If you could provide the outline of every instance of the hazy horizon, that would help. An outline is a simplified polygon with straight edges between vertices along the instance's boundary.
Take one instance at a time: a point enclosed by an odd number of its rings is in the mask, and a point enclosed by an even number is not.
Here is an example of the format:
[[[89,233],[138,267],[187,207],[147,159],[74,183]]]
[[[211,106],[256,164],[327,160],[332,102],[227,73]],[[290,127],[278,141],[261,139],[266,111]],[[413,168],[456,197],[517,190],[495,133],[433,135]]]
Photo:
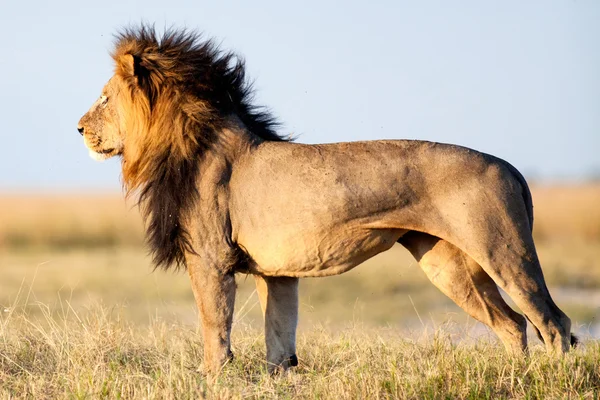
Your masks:
[[[286,4],[274,1],[246,3],[238,2],[203,3],[188,1],[157,2],[107,2],[88,4],[68,0],[58,3],[11,3],[2,5],[0,31],[6,39],[3,62],[0,66],[0,106],[6,151],[0,162],[0,191],[55,191],[120,190],[120,161],[96,162],[90,159],[76,128],[78,119],[89,108],[112,73],[111,48],[114,33],[121,27],[145,21],[160,26],[195,28],[216,39],[224,50],[233,50],[247,61],[247,75],[256,85],[256,104],[267,106],[282,124],[281,133],[294,133],[302,143],[381,139],[418,139],[455,143],[496,155],[512,163],[530,179],[571,181],[600,178],[600,1],[550,1],[483,3],[468,1],[448,3],[443,1],[362,3],[349,1],[342,6],[321,2]]]

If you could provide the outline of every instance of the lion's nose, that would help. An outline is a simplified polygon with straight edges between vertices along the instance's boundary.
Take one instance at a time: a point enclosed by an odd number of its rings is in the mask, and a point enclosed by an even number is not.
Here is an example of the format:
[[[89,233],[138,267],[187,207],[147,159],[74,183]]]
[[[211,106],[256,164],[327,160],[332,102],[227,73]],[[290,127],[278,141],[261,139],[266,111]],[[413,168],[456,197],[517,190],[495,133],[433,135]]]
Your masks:
[[[84,134],[84,127],[80,126],[77,127],[78,132],[82,135]]]

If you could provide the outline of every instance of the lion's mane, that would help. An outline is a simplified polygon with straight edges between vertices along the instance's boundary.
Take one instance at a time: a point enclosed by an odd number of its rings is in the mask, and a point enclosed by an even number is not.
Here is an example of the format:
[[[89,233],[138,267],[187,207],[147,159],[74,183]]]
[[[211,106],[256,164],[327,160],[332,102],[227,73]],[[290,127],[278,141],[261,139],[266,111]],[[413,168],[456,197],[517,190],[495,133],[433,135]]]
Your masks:
[[[213,148],[222,130],[228,127],[228,117],[234,113],[253,134],[265,140],[280,141],[287,140],[275,132],[276,122],[267,111],[251,104],[252,88],[245,78],[244,61],[229,52],[223,52],[210,40],[203,40],[194,32],[168,30],[160,37],[153,27],[141,26],[126,29],[117,35],[113,55],[116,67],[115,74],[121,77],[125,86],[121,101],[126,123],[126,134],[122,165],[124,187],[128,194],[137,193],[141,210],[146,222],[146,239],[150,247],[155,267],[185,266],[184,252],[193,251],[188,234],[180,223],[200,195],[197,186],[200,160],[206,152]]]

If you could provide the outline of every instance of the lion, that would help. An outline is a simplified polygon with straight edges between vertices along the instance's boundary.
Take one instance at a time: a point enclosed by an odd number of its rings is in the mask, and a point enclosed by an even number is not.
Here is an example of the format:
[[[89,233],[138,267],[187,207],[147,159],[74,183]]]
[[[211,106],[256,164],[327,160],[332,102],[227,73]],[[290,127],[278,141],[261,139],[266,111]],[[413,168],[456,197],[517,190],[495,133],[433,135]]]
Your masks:
[[[545,283],[532,236],[533,216],[532,198],[526,180],[512,165],[496,157],[456,145],[414,140],[390,140],[308,145],[298,143],[276,133],[277,122],[269,112],[252,104],[252,88],[245,78],[244,61],[189,30],[168,30],[159,36],[153,27],[144,25],[122,30],[116,37],[114,52],[115,72],[90,110],[79,121],[78,129],[94,160],[121,156],[123,185],[128,195],[136,193],[146,224],[146,236],[155,267],[187,269],[200,316],[204,343],[204,367],[208,374],[217,373],[231,357],[230,338],[236,288],[235,273],[253,274],[265,322],[266,354],[269,371],[277,371],[297,365],[296,346],[299,278],[342,274],[398,242],[409,250],[432,283],[476,320],[490,326],[510,353],[527,351],[526,318],[531,322],[549,352],[565,353],[576,340],[570,333],[571,321],[555,304]],[[498,286],[505,291],[525,315],[515,312],[501,297]]]

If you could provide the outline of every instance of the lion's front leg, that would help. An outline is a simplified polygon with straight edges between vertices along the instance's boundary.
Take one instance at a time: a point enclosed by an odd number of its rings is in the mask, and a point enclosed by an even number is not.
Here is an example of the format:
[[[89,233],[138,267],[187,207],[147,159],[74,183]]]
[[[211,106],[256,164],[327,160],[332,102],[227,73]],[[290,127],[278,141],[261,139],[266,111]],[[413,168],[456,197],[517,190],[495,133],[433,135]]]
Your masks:
[[[200,262],[188,262],[187,268],[191,279],[192,287],[198,308],[204,337],[204,357],[205,371],[209,374],[217,374],[226,362],[232,358],[232,353],[230,349],[230,337],[234,308],[236,285],[233,273],[224,273]]]
[[[296,330],[298,319],[298,278],[280,277],[263,277],[255,275],[257,289],[265,322],[265,337],[266,341],[268,370],[272,373],[280,369],[285,370],[292,366],[296,366],[298,362],[296,354]]]

